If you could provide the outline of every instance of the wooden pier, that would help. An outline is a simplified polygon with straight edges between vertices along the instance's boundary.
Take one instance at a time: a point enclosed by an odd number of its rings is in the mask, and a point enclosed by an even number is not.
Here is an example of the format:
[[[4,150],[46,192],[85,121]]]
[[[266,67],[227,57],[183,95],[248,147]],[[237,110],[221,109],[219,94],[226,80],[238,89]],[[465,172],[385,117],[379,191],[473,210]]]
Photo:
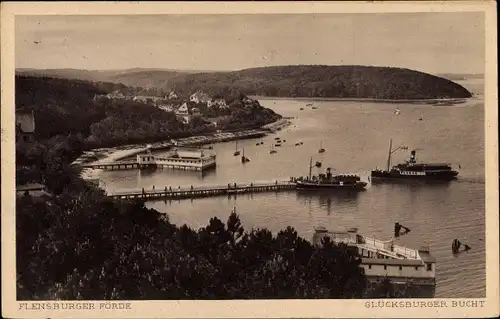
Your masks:
[[[136,160],[132,160],[134,161],[113,162],[105,163],[107,162],[85,164],[79,165],[83,168],[99,169],[108,170],[119,170],[130,169],[145,168],[151,166],[150,164],[138,164]]]
[[[230,183],[225,185],[190,187],[178,187],[176,188],[168,186],[158,188],[116,192],[107,194],[109,197],[117,199],[140,199],[140,198],[148,200],[165,199],[185,199],[200,198],[218,196],[228,196],[248,193],[269,192],[275,192],[285,190],[296,189],[296,183],[289,181],[271,181],[269,182],[245,183],[240,184],[236,183]]]

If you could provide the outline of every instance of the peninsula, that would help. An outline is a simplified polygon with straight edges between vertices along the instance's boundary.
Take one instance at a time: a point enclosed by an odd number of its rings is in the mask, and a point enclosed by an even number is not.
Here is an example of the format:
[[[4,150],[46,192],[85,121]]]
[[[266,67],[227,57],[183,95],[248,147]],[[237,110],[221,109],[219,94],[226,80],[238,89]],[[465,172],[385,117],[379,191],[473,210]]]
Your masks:
[[[448,79],[417,71],[403,68],[348,65],[344,66],[314,65],[288,65],[245,69],[240,71],[222,72],[191,72],[156,69],[135,69],[116,71],[96,71],[63,69],[41,70],[18,70],[20,74],[42,75],[66,78],[73,78],[98,82],[109,82],[118,83],[133,87],[140,87],[155,90],[169,91],[175,89],[177,93],[184,94],[198,90],[203,90],[210,94],[232,95],[236,92],[243,92],[248,95],[274,97],[335,98],[397,100],[454,99],[471,97],[473,95],[466,88]]]

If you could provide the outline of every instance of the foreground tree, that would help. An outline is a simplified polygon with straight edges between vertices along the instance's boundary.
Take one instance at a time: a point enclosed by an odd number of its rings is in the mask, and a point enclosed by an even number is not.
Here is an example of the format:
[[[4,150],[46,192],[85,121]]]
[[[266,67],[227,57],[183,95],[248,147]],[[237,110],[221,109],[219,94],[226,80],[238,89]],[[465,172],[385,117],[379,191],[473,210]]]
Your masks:
[[[268,229],[256,229],[245,231],[238,216],[233,212],[225,223],[213,217],[205,227],[195,231],[185,225],[180,227],[171,224],[165,215],[146,208],[142,202],[116,202],[109,199],[99,190],[87,185],[82,192],[69,192],[73,187],[83,187],[71,183],[61,195],[39,199],[26,196],[17,199],[17,250],[18,300],[41,299],[207,299],[286,298],[359,298],[365,286],[364,276],[359,266],[360,260],[356,253],[343,246],[337,246],[326,240],[321,247],[314,247],[290,226],[274,236]]]

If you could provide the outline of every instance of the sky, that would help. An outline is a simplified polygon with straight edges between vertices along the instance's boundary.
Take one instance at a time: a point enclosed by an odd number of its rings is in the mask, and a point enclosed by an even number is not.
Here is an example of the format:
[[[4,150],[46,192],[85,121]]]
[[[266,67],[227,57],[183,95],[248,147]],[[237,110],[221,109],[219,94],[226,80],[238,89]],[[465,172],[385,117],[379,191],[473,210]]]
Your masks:
[[[16,68],[34,68],[39,69],[64,68],[100,70],[139,68],[188,69],[193,70],[238,70],[246,68],[279,65],[316,64],[329,65],[364,65],[404,67],[434,74],[447,73],[484,74],[485,36],[484,13],[478,12],[450,13],[287,14],[205,15],[189,15],[43,16],[17,16],[15,23],[15,50]]]

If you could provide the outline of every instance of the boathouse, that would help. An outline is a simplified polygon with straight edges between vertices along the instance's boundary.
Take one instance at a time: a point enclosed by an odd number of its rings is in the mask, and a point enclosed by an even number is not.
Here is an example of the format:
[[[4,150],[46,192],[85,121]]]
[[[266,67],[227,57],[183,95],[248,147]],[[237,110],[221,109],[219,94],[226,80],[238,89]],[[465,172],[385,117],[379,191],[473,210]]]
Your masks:
[[[160,157],[156,159],[156,163],[157,167],[168,168],[175,168],[180,169],[200,171],[215,167],[216,165],[216,157],[215,153],[208,150],[195,148],[177,148],[168,153],[166,157]]]
[[[163,156],[154,156],[149,150],[145,153],[139,154],[137,156],[137,163],[140,168],[154,166],[160,168],[167,168],[188,170],[201,171],[212,168],[216,166],[216,157],[215,153],[208,150],[195,148],[175,148]]]
[[[367,278],[371,282],[380,282],[387,277],[397,284],[405,284],[410,282],[420,285],[426,285],[435,286],[435,258],[431,255],[428,247],[423,247],[416,249],[406,247],[395,244],[395,239],[384,241],[360,235],[355,228],[344,230],[329,231],[322,227],[317,227],[312,241],[317,245],[321,244],[322,237],[329,237],[335,244],[343,243],[352,247],[357,247],[361,260],[361,265]]]

